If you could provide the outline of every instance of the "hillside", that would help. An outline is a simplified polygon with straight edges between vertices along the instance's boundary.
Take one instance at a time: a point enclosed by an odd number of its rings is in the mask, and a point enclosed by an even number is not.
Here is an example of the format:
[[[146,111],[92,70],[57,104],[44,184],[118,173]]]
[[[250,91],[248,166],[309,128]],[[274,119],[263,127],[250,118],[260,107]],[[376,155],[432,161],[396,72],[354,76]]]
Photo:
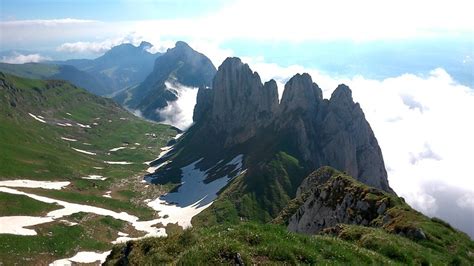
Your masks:
[[[72,66],[66,65],[60,65],[44,63],[9,64],[5,63],[0,63],[0,71],[9,74],[32,79],[54,79],[67,81],[79,87],[83,88],[96,95],[101,95],[108,90],[107,83],[103,82],[87,72],[82,71]]]
[[[300,195],[289,203],[273,224],[261,224],[250,222],[240,222],[232,224],[223,224],[210,227],[198,227],[164,238],[152,238],[115,246],[105,265],[150,265],[166,263],[173,264],[240,264],[355,264],[359,265],[378,264],[441,265],[470,265],[474,259],[474,242],[465,234],[454,229],[448,224],[436,218],[431,219],[413,210],[401,199],[392,194],[367,186],[342,173],[330,168],[323,168],[308,176],[300,189]],[[351,197],[356,202],[369,202],[369,207],[363,212],[374,217],[368,225],[362,227],[363,221],[340,221],[326,225],[325,229],[314,235],[295,233],[292,224],[294,217],[304,215],[303,206],[307,209],[319,205],[335,207],[337,203]],[[350,207],[343,211],[355,216],[360,214],[358,208]],[[325,219],[332,219],[333,215],[318,209],[317,213]],[[316,219],[309,219],[303,224],[325,224]],[[379,207],[382,203],[387,207],[382,211],[378,211],[375,205]],[[317,200],[311,199],[312,194],[321,196]],[[283,226],[289,223],[289,231]],[[341,209],[339,204],[335,209]]]
[[[105,252],[112,247],[112,241],[124,236],[139,237],[152,232],[159,233],[160,228],[151,228],[145,222],[157,217],[156,211],[144,199],[151,200],[167,191],[166,187],[149,186],[141,182],[148,162],[159,156],[161,149],[178,134],[174,128],[142,120],[127,112],[111,100],[95,96],[82,89],[64,81],[52,80],[33,80],[0,73],[0,206],[0,264],[10,265],[14,263],[27,264],[47,264],[57,259],[74,256],[78,251]]]

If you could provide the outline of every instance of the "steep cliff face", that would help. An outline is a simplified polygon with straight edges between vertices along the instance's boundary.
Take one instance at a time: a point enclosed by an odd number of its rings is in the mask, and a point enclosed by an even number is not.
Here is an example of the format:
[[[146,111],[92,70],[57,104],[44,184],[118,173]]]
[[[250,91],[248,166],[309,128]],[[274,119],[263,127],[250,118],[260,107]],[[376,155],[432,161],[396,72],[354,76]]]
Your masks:
[[[272,80],[263,85],[258,74],[237,58],[228,58],[220,67],[214,79],[212,89],[200,89],[195,110],[195,122],[203,124],[203,131],[213,132],[224,139],[222,148],[229,148],[253,139],[264,138],[269,139],[288,150],[288,152],[304,162],[309,168],[316,169],[324,165],[329,165],[346,172],[367,184],[387,191],[391,191],[388,185],[387,176],[380,148],[359,104],[353,102],[350,89],[345,85],[340,84],[328,100],[323,99],[322,91],[307,73],[295,75],[286,83],[280,105],[278,101],[278,93],[276,83]]]

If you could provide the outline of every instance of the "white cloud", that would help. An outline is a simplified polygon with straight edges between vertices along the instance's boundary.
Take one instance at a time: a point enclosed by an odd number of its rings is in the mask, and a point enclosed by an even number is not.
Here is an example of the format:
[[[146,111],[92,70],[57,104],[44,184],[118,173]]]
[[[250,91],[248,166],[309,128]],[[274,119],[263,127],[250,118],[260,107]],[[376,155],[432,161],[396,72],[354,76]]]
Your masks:
[[[109,50],[113,47],[122,44],[126,43],[130,43],[137,46],[143,41],[151,42],[154,45],[146,50],[151,53],[161,52],[165,52],[167,48],[174,46],[174,42],[170,41],[161,41],[160,39],[154,38],[147,39],[144,37],[134,32],[131,32],[122,37],[110,38],[99,41],[87,42],[77,42],[69,43],[71,42],[63,43],[55,49],[60,52],[77,53],[88,53],[101,54]]]
[[[11,56],[3,56],[1,60],[0,61],[4,63],[15,64],[21,64],[34,62],[35,63],[48,60],[52,60],[50,58],[43,56],[39,54],[26,54],[26,55],[14,52]]]
[[[395,39],[418,38],[438,36],[457,36],[461,34],[472,33],[474,24],[470,17],[470,4],[462,0],[454,0],[454,2],[421,0],[416,2],[405,0],[393,2],[383,2],[372,0],[350,1],[339,0],[333,1],[313,1],[309,0],[281,1],[262,1],[240,0],[233,3],[210,15],[191,19],[185,18],[162,20],[137,21],[133,27],[138,31],[159,31],[162,36],[174,37],[185,36],[192,39],[201,39],[217,41],[240,39],[275,41],[281,40],[298,42],[312,40],[333,40],[346,39],[360,41],[383,39]]]
[[[198,90],[197,88],[189,87],[183,85],[176,82],[167,82],[165,84],[168,89],[175,92],[178,97],[178,100],[170,102],[168,102],[168,106],[164,108],[155,110],[164,121],[161,123],[169,124],[174,126],[182,130],[185,130],[191,126],[193,121],[193,112],[196,101],[197,94]]]
[[[371,0],[349,1],[340,0],[326,1],[297,0],[293,1],[261,1],[240,0],[232,2],[211,14],[189,18],[130,21],[105,21],[84,20],[71,18],[46,20],[25,20],[0,22],[0,29],[3,35],[2,44],[9,44],[4,47],[17,47],[30,43],[46,45],[62,43],[67,39],[70,44],[77,41],[90,42],[126,35],[130,32],[135,32],[153,43],[158,44],[160,40],[173,40],[184,39],[190,42],[206,42],[216,44],[234,40],[271,41],[287,41],[291,42],[345,40],[359,41],[432,38],[430,37],[470,38],[474,31],[474,22],[471,18],[471,4],[464,0],[441,1],[425,0],[414,1],[404,0],[390,2]]]
[[[65,25],[80,24],[86,24],[98,22],[95,20],[89,20],[77,19],[69,18],[65,18],[63,19],[52,19],[46,20],[42,19],[34,20],[20,20],[2,21],[0,22],[0,26],[13,27],[18,27],[18,26],[22,27],[27,26],[43,26],[48,27]]]
[[[281,93],[284,83],[296,73],[308,72],[316,83],[322,88],[325,98],[329,97],[338,84],[344,83],[352,89],[354,100],[360,104],[376,136],[381,147],[388,172],[390,184],[399,196],[403,196],[410,205],[428,215],[441,217],[456,224],[459,217],[466,217],[474,223],[474,209],[472,204],[474,197],[474,177],[472,173],[472,158],[471,154],[474,149],[474,127],[471,117],[474,113],[474,90],[459,84],[442,68],[435,69],[426,75],[407,74],[379,81],[357,76],[346,78],[333,77],[314,69],[308,69],[297,65],[286,67],[265,63],[263,59],[254,59],[245,59],[254,71],[258,72],[264,81],[272,78],[276,79]],[[456,204],[465,209],[458,216],[448,215],[439,208],[446,205],[447,198],[439,191],[443,186],[453,191],[465,191],[460,194],[454,194],[457,198],[450,204]],[[433,189],[434,184],[438,184],[436,189]],[[468,231],[470,228],[460,228]]]

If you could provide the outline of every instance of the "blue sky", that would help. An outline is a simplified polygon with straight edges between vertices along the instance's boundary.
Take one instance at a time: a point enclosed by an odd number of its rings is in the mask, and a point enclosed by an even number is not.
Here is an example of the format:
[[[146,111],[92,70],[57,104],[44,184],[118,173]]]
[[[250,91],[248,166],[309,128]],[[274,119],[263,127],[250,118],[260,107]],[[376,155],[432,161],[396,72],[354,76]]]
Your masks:
[[[156,1],[146,0],[127,1],[115,0],[53,0],[2,0],[1,20],[5,20],[56,19],[60,17],[69,18],[88,19],[106,21],[141,20],[152,19],[163,19],[181,17],[194,17],[204,15],[217,10],[230,1],[218,0],[209,1],[201,0],[189,0],[185,1],[181,0],[160,0]]]
[[[428,215],[440,216],[459,227],[474,233],[470,227],[474,222],[474,179],[471,173],[474,127],[464,119],[474,116],[474,23],[470,1],[405,0],[393,1],[368,0],[350,1],[343,0],[323,1],[302,0],[282,1],[261,0],[207,1],[102,1],[2,0],[0,12],[0,62],[20,63],[73,58],[96,58],[114,46],[123,43],[137,44],[145,39],[154,45],[152,52],[164,52],[180,39],[188,42],[192,47],[208,56],[217,67],[227,56],[239,56],[261,75],[263,80],[276,79],[281,93],[284,82],[296,73],[309,72],[327,98],[338,83],[346,83],[353,91],[354,99],[360,103],[380,143],[392,187],[414,207]],[[452,206],[452,212],[443,211],[444,206]]]

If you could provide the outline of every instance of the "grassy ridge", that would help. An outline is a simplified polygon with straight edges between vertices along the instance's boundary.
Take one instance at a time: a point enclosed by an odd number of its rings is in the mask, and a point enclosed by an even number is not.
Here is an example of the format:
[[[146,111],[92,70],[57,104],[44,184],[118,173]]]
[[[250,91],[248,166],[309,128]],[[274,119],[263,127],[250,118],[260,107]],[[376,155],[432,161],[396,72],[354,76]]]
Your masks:
[[[311,237],[288,232],[284,227],[266,224],[243,223],[235,225],[223,225],[205,228],[187,230],[182,233],[165,238],[151,238],[115,246],[105,265],[119,265],[125,261],[133,265],[158,265],[162,264],[199,265],[235,264],[238,252],[246,265],[259,264],[323,264],[327,263],[388,264],[392,260],[366,249],[358,248],[351,244],[331,237],[321,236]]]
[[[288,232],[285,227],[277,225],[250,223],[240,223],[231,225],[221,225],[210,227],[193,229],[165,238],[151,238],[115,246],[105,265],[119,265],[124,262],[134,265],[157,265],[161,264],[196,265],[234,264],[238,253],[245,265],[260,264],[334,264],[357,265],[381,264],[410,265],[470,265],[473,260],[473,243],[461,237],[459,245],[464,246],[465,250],[458,252],[449,249],[439,250],[425,246],[423,242],[413,241],[405,237],[388,233],[381,229],[350,225],[343,225],[340,235],[319,235],[309,236]]]

